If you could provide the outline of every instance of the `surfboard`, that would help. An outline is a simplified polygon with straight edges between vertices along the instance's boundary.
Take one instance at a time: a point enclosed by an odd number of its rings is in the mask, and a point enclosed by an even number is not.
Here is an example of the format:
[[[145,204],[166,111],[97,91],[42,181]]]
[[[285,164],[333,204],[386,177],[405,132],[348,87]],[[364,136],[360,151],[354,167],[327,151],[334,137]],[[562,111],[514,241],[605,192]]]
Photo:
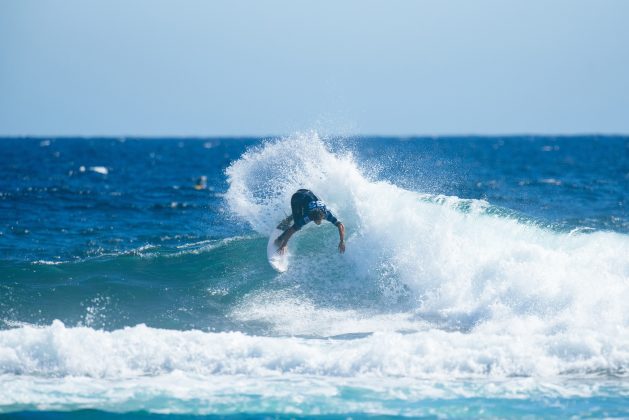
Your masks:
[[[282,273],[288,270],[289,256],[290,256],[288,250],[282,255],[277,252],[278,248],[274,243],[277,238],[284,232],[276,227],[270,234],[267,246],[267,257],[270,265],[277,271]]]

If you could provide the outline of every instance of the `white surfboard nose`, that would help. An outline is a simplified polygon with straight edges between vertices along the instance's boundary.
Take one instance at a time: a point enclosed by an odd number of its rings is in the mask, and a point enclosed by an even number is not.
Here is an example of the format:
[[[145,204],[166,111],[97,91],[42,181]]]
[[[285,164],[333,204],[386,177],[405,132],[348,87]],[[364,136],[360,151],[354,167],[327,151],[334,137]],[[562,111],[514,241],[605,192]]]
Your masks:
[[[278,253],[278,247],[275,243],[276,239],[285,231],[280,229],[276,228],[270,234],[267,246],[267,257],[270,265],[277,271],[281,273],[287,271],[289,263],[289,253],[287,248],[283,254]]]

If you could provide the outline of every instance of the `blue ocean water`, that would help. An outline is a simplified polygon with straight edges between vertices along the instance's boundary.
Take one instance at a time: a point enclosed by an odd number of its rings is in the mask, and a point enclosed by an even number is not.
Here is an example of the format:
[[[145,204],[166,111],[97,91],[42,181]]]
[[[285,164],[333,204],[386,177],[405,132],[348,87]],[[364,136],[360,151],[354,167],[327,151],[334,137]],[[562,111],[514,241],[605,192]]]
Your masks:
[[[312,131],[281,138],[140,139],[128,138],[0,138],[0,415],[18,418],[84,418],[225,416],[312,417],[629,417],[629,190],[629,136],[546,137],[324,138]],[[266,259],[267,234],[289,211],[290,194],[303,187],[313,189],[347,226],[347,253],[338,255],[336,229],[329,224],[306,227],[290,241],[290,269],[282,275],[273,271]]]

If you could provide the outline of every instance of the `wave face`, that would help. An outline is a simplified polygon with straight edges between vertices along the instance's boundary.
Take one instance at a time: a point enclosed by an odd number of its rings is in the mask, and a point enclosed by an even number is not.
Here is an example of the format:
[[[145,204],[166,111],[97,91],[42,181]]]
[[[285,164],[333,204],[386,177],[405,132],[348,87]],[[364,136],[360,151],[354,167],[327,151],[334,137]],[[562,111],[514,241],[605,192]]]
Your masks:
[[[618,229],[591,228],[589,216],[549,220],[485,200],[435,193],[423,176],[427,167],[419,154],[398,155],[405,142],[384,142],[374,161],[367,143],[325,140],[310,132],[258,143],[223,168],[227,183],[214,189],[223,203],[212,208],[211,224],[222,234],[162,240],[164,231],[146,232],[147,244],[88,255],[48,251],[64,258],[2,259],[0,269],[5,279],[0,285],[0,413],[33,410],[94,410],[175,414],[284,414],[288,415],[369,414],[412,416],[604,416],[629,417],[626,401],[629,396],[629,236],[623,231],[625,220],[614,221]],[[267,234],[289,211],[290,196],[299,188],[310,188],[323,199],[347,228],[347,251],[342,255],[337,252],[338,232],[330,223],[307,226],[290,239],[290,270],[278,275],[268,265],[265,254]],[[531,188],[561,188],[566,179],[542,177],[548,181]],[[582,180],[572,179],[568,191],[580,190]]]
[[[348,230],[348,252],[343,256],[335,254],[336,232],[330,225],[317,229],[310,226],[294,236],[291,268],[284,281],[300,284],[332,306],[339,301],[351,306],[356,300],[356,293],[346,291],[360,289],[359,296],[364,295],[359,308],[403,311],[417,322],[435,328],[469,333],[488,332],[511,334],[515,332],[547,337],[593,332],[611,336],[628,327],[629,313],[624,303],[628,297],[629,241],[626,235],[609,232],[567,233],[541,227],[533,221],[514,217],[484,201],[422,194],[400,188],[391,183],[371,180],[364,175],[350,154],[340,155],[332,154],[315,134],[305,134],[265,145],[247,153],[227,170],[230,186],[226,198],[233,212],[250,223],[253,229],[263,235],[283,216],[291,195],[297,188],[306,186],[321,196],[342,219]],[[326,329],[313,313],[311,325],[295,320],[295,311],[285,310],[288,319],[277,319],[278,328],[289,334],[323,333]],[[334,334],[356,331],[339,331],[339,322],[333,322]],[[286,297],[283,293],[276,305],[286,305]]]

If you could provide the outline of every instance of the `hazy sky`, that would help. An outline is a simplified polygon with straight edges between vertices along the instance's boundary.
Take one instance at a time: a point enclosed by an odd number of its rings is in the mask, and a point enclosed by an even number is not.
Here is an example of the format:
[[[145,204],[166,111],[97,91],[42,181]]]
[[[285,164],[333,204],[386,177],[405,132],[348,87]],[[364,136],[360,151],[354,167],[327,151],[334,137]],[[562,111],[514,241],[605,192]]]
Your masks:
[[[355,134],[398,134],[629,133],[629,0],[342,1],[287,1],[31,0],[0,0],[0,135],[259,135],[282,134],[314,128],[326,133]]]

